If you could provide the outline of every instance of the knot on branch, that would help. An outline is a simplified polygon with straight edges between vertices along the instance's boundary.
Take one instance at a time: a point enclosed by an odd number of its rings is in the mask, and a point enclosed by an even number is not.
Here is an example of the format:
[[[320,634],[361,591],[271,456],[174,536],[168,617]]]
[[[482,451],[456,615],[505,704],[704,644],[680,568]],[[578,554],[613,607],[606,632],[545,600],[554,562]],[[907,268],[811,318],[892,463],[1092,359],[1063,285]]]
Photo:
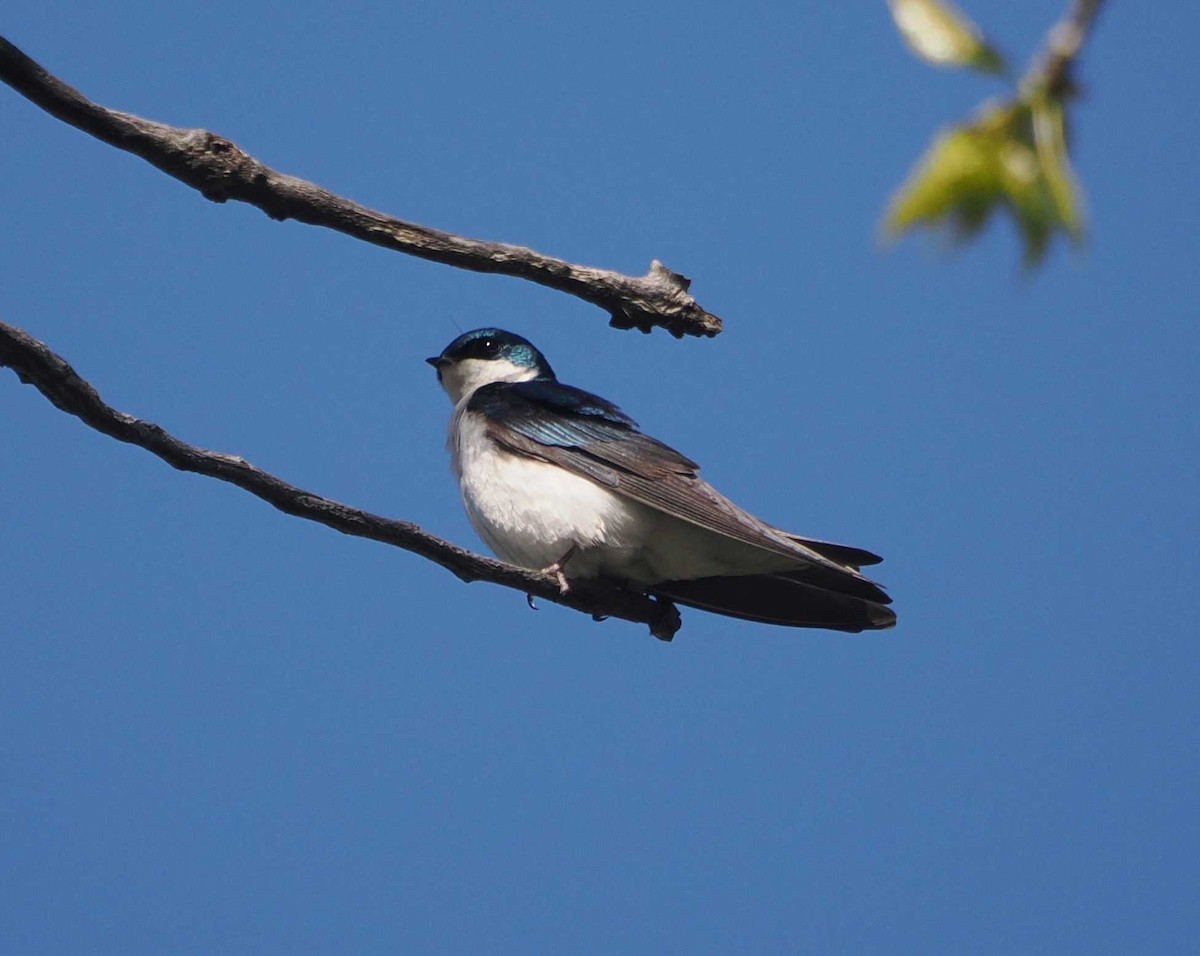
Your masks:
[[[650,634],[661,641],[671,642],[682,625],[681,615],[674,603],[665,598],[654,596],[653,601],[660,611],[659,617],[650,624]]]
[[[655,326],[665,329],[677,339],[686,334],[713,337],[721,331],[723,326],[720,319],[703,309],[689,293],[691,279],[666,267],[663,263],[655,258],[644,276],[629,281],[627,293],[610,312],[610,326],[619,329],[636,329],[647,335]]]
[[[653,259],[645,278],[649,282],[663,285],[675,292],[682,293],[687,293],[693,280],[668,268],[659,259]]]
[[[675,604],[667,598],[631,589],[624,584],[601,578],[575,580],[566,594],[560,593],[556,579],[546,574],[547,586],[538,596],[592,615],[594,620],[600,621],[613,616],[646,624],[652,636],[664,642],[670,642],[682,626],[682,618]]]
[[[207,130],[193,129],[178,132],[176,138],[176,167],[164,170],[177,176],[200,191],[205,198],[217,203],[223,203],[229,200],[256,201],[275,219],[284,218],[281,211],[269,207],[269,191],[264,200],[256,194],[261,193],[268,175],[267,168],[231,140]]]

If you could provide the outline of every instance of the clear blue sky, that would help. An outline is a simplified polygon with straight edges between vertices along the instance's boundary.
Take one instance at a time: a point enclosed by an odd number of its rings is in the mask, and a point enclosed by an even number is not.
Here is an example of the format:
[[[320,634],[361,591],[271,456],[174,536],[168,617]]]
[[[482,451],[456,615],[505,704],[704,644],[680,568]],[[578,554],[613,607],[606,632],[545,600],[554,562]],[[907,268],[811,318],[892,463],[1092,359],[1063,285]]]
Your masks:
[[[50,343],[117,406],[316,491],[482,548],[463,516],[443,445],[449,405],[423,361],[462,329],[493,323],[533,338],[565,380],[602,393],[692,458],[733,498],[776,524],[878,550],[901,620],[897,631],[860,637],[767,628],[691,612],[671,646],[622,621],[602,623],[484,584],[466,585],[417,557],[284,516],[232,486],[175,472],[151,455],[94,433],[0,373],[0,747],[0,952],[12,954],[573,953],[1187,953],[1199,938],[1196,597],[1200,457],[1197,307],[1197,12],[1192,4],[1111,4],[1085,57],[1075,136],[1094,237],[1083,256],[1056,247],[1041,273],[1024,277],[1007,222],[959,254],[918,239],[881,252],[874,234],[883,204],[935,129],[1000,88],[983,78],[937,72],[910,57],[880,4],[531,5],[214,3],[24,4],[5,12],[3,33],[105,105],[226,135],[266,162],[404,218],[634,273],[656,257],[685,274],[729,330],[711,342],[613,332],[595,308],[530,284],[431,265],[237,205],[215,206],[137,159],[95,142],[0,87],[0,317]],[[1062,3],[974,3],[967,6],[1018,61],[1032,50]]]

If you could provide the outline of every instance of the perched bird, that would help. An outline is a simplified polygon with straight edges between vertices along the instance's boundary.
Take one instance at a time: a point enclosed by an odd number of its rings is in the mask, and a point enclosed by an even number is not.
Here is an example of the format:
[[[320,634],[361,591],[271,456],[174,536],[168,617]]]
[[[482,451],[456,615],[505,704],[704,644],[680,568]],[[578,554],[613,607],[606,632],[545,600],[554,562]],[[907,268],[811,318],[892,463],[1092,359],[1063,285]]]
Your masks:
[[[463,333],[429,362],[454,405],[447,442],[469,520],[486,544],[505,562],[554,574],[565,594],[572,578],[606,577],[688,606],[758,622],[854,632],[892,627],[896,619],[887,594],[857,570],[882,559],[862,549],[801,537],[770,526],[735,505],[700,478],[698,464],[641,431],[616,405],[586,391],[560,383],[542,353],[523,337],[494,327]]]

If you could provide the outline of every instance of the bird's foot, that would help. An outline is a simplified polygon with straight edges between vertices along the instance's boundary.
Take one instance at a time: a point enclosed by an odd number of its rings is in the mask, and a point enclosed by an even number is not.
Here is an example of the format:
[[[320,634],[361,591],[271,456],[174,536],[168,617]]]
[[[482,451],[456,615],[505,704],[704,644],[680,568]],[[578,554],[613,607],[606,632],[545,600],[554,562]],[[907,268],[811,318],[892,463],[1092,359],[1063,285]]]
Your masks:
[[[564,595],[568,593],[570,589],[570,585],[564,572],[565,565],[577,553],[577,546],[573,544],[564,556],[553,564],[543,569],[543,573],[551,575],[555,577],[559,587],[560,595]]]
[[[544,573],[552,575],[556,578],[558,584],[560,595],[566,595],[570,589],[570,585],[561,566],[561,562],[544,569]]]

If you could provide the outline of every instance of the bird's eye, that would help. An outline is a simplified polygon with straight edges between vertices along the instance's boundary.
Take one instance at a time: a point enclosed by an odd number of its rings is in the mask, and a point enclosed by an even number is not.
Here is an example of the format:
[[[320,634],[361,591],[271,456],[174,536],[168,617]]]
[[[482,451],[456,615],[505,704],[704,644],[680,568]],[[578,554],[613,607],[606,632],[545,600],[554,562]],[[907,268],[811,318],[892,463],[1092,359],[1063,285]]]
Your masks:
[[[498,354],[500,347],[499,341],[493,336],[487,336],[474,339],[464,344],[461,350],[462,358],[492,359]]]

